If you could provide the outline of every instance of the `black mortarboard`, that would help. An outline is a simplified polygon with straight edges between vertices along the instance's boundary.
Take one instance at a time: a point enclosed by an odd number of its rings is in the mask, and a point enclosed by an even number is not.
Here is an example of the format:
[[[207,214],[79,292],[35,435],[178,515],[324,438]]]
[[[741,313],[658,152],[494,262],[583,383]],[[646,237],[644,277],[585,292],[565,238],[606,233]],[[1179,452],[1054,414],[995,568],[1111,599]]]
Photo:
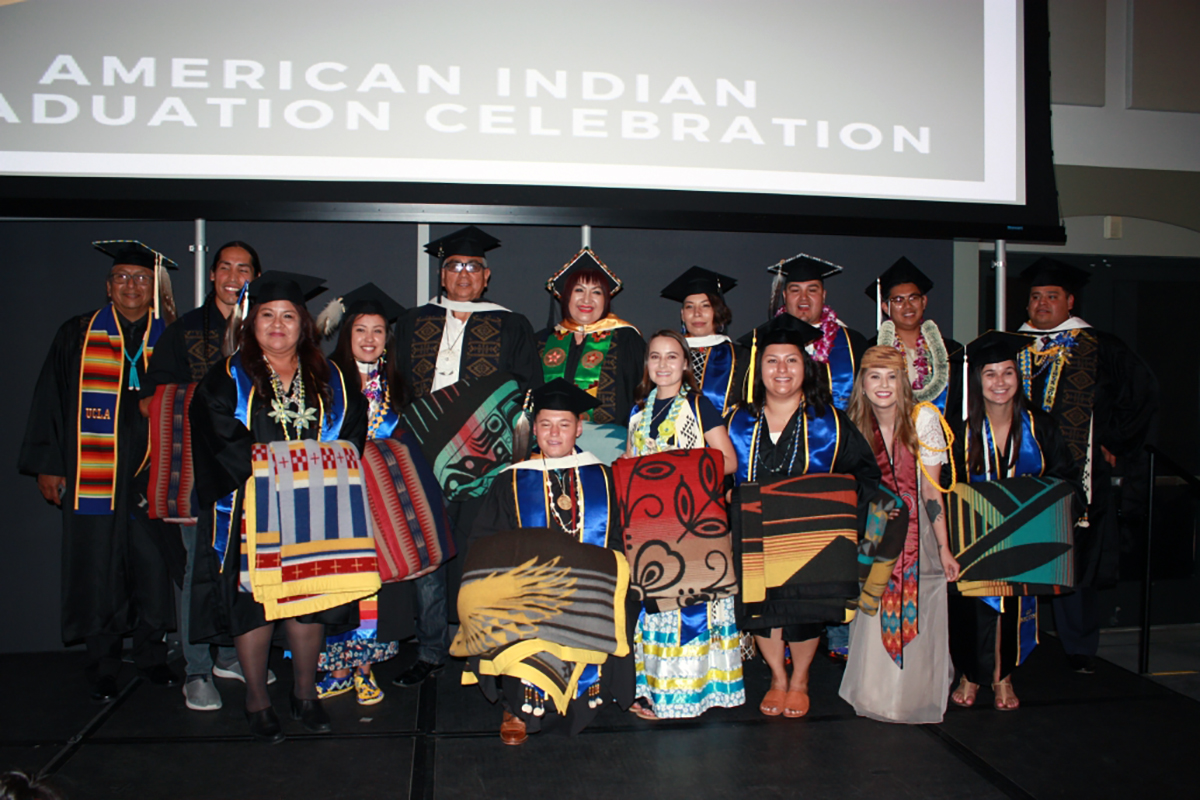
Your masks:
[[[881,298],[886,301],[892,288],[900,284],[911,283],[915,284],[921,294],[926,294],[933,288],[934,282],[905,257],[901,257],[878,277],[878,287]],[[865,288],[865,293],[873,302],[876,298],[877,283],[873,281]]]
[[[1057,286],[1061,287],[1070,294],[1076,294],[1090,279],[1089,272],[1049,257],[1041,257],[1021,272],[1020,277],[1030,286]]]
[[[264,273],[249,284],[249,297],[255,304],[280,300],[287,300],[299,307],[305,305],[308,300],[326,290],[323,284],[325,279],[302,274],[283,271],[271,270]]]
[[[555,297],[561,298],[567,280],[575,271],[588,268],[596,270],[603,274],[607,280],[610,297],[615,296],[622,288],[622,282],[594,253],[590,248],[584,248],[547,280],[546,287]]]
[[[92,242],[94,248],[107,255],[113,259],[113,266],[120,264],[136,266],[153,269],[160,263],[167,269],[178,269],[178,265],[175,261],[156,251],[139,241],[133,240],[104,240]]]
[[[441,259],[456,255],[467,257],[483,257],[487,252],[500,246],[500,240],[494,237],[477,227],[472,225],[458,230],[441,238],[433,240],[425,245],[425,252],[431,256]]]
[[[1011,360],[1015,361],[1018,353],[1033,342],[1033,337],[1023,334],[991,330],[966,345],[968,364],[981,365],[997,363]]]
[[[736,287],[737,279],[697,266],[692,266],[681,275],[665,287],[660,293],[661,297],[683,303],[688,296],[701,293],[720,296]]]
[[[597,407],[599,403],[597,399],[578,387],[574,383],[561,378],[557,378],[544,384],[540,387],[532,391],[532,406],[534,415],[541,410],[560,410],[569,411],[577,415],[585,413]]]
[[[382,316],[387,322],[394,322],[404,310],[403,306],[374,284],[369,282],[344,295],[340,300],[346,316],[361,314],[376,314]]]
[[[760,349],[771,344],[792,344],[802,349],[808,344],[822,337],[821,330],[788,314],[784,313],[742,336],[738,342],[748,348],[756,345]]]
[[[821,280],[834,276],[843,271],[842,267],[816,257],[801,253],[781,261],[769,267],[768,272],[781,275],[786,282],[795,282]]]

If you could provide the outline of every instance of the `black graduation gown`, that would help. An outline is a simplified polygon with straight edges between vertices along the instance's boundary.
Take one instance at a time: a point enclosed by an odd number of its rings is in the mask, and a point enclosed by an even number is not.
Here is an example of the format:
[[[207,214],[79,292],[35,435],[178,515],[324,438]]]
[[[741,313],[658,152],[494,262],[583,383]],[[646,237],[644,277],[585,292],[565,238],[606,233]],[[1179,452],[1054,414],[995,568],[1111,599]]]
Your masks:
[[[286,440],[282,426],[269,417],[269,403],[254,403],[249,430],[234,417],[237,396],[236,385],[223,362],[211,370],[198,387],[190,412],[197,497],[201,509],[198,520],[201,546],[197,551],[193,579],[190,631],[193,641],[230,644],[233,637],[267,624],[262,605],[254,601],[252,594],[238,591],[240,553],[238,542],[242,511],[242,497],[233,509],[230,537],[223,570],[212,544],[215,502],[243,486],[252,473],[251,454],[252,444]],[[338,438],[352,442],[361,452],[367,428],[367,402],[351,383],[346,390],[346,412]],[[329,636],[358,626],[357,603],[351,603],[328,610],[298,617],[303,622],[321,622],[329,626]],[[317,439],[320,431],[313,426],[302,432],[302,438]],[[306,395],[306,406],[316,408],[316,399]]]
[[[645,359],[646,343],[634,327],[623,327],[614,330],[611,345],[601,369],[600,390],[598,397],[600,405],[592,414],[593,422],[627,424],[634,401],[635,390],[643,375]],[[563,378],[573,383],[584,348],[571,336],[568,340],[568,354]],[[544,352],[546,341],[554,329],[546,328],[537,334],[537,343],[539,359]],[[614,382],[611,391],[607,388],[606,376]]]
[[[203,305],[186,313],[166,328],[159,340],[151,357],[147,377],[142,383],[142,397],[152,396],[159,385],[198,383],[213,365],[222,361],[221,347],[227,320],[220,312],[211,294]]]
[[[584,729],[595,717],[601,708],[590,708],[586,696],[572,699],[565,717],[559,715],[551,702],[544,703],[544,714],[539,716],[520,710],[524,702],[525,686],[519,678],[480,676],[480,689],[491,703],[500,702],[504,709],[525,721],[527,731],[533,733],[545,730],[574,735]],[[633,643],[640,606],[632,590],[627,593],[625,612],[630,653],[620,658],[610,656],[601,669],[601,698],[613,697],[624,710],[633,703],[636,684],[633,650]],[[511,473],[504,472],[494,481],[484,499],[470,536],[470,543],[507,530],[520,528]],[[606,547],[622,552],[620,534],[616,527],[616,504],[611,502],[608,511],[608,534]],[[611,490],[611,468],[603,466],[604,471]],[[562,531],[561,525],[552,518],[550,528]]]
[[[61,594],[63,643],[72,644],[92,635],[125,635],[140,626],[163,631],[175,628],[175,606],[171,577],[170,550],[166,545],[167,525],[131,513],[137,506],[135,475],[148,445],[148,421],[138,413],[138,392],[129,388],[129,364],[127,359],[122,373],[120,405],[117,424],[118,460],[114,496],[114,512],[110,515],[74,514],[80,363],[90,313],[66,321],[57,332],[37,382],[19,458],[19,470],[26,475],[53,475],[66,477],[66,490],[62,498],[63,537]],[[118,315],[126,342],[141,342],[150,314],[133,324]],[[140,360],[136,368],[140,376],[143,370]]]

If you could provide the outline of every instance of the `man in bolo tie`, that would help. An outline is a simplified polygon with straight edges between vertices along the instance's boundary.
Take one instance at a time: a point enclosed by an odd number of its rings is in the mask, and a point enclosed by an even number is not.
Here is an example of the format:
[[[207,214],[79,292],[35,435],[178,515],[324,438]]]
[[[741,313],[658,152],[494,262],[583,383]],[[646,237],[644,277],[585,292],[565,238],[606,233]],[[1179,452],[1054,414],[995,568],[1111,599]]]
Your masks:
[[[450,386],[466,377],[478,378],[498,372],[511,373],[522,390],[541,383],[541,370],[532,326],[524,316],[482,299],[492,275],[486,254],[500,246],[500,241],[473,225],[427,243],[425,251],[440,261],[440,289],[438,298],[402,314],[396,328],[399,372],[407,382],[408,397],[416,398]],[[418,647],[417,660],[392,682],[399,687],[414,687],[441,670],[449,651],[449,623],[447,565],[414,581]],[[448,503],[456,541],[464,541],[480,504],[478,500]]]
[[[1119,545],[1118,492],[1112,478],[1124,475],[1146,441],[1158,408],[1158,382],[1145,364],[1119,337],[1097,330],[1074,313],[1077,297],[1090,276],[1086,271],[1051,258],[1040,258],[1020,274],[1029,285],[1028,321],[1018,330],[1037,335],[1033,345],[1019,353],[1018,364],[1028,400],[1053,415],[1080,471],[1088,503],[1086,514],[1075,527],[1076,591],[1051,599],[1056,629],[1073,671],[1092,673],[1099,637],[1098,590],[1115,586],[1118,576]]]
[[[866,340],[861,334],[846,326],[826,303],[825,280],[841,273],[843,268],[825,260],[801,253],[767,268],[776,276],[772,289],[771,314],[786,313],[820,330],[821,337],[806,346],[806,351],[818,365],[823,366],[835,408],[844,411],[849,403],[859,360],[866,347]],[[844,662],[849,656],[849,633],[847,624],[827,625],[826,634],[829,657]]]
[[[37,477],[37,486],[45,500],[61,508],[63,531],[62,556],[62,636],[65,643],[85,642],[92,699],[107,702],[117,695],[123,637],[132,636],[134,663],[154,685],[179,685],[167,663],[166,632],[175,628],[175,601],[163,526],[139,512],[135,479],[147,451],[148,423],[137,408],[141,386],[153,348],[175,311],[165,270],[177,268],[174,262],[138,241],[98,241],[93,245],[112,260],[106,287],[110,302],[98,310],[67,320],[58,330],[36,385],[19,461],[20,472]]]

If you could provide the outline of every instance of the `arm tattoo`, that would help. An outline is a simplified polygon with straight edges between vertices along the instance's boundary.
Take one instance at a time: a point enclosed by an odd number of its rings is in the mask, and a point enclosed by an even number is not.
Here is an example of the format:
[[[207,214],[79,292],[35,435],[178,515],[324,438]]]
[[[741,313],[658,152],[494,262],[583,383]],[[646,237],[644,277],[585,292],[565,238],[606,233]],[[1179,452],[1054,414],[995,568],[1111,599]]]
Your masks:
[[[936,500],[926,500],[926,510],[930,520],[931,524],[937,520],[941,514],[942,510],[941,504]]]

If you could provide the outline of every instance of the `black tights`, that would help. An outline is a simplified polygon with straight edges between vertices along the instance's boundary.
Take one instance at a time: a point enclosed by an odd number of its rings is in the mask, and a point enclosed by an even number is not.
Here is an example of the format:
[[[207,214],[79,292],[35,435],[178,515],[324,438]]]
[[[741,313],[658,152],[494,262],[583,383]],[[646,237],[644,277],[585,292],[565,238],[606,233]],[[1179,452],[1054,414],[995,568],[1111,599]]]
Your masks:
[[[245,709],[249,712],[260,711],[270,706],[271,702],[267,692],[267,678],[268,660],[274,629],[273,622],[233,638],[246,683]],[[285,619],[284,624],[287,641],[292,654],[294,694],[298,699],[317,699],[315,680],[317,664],[325,636],[324,625],[319,623],[302,623],[295,619]]]

